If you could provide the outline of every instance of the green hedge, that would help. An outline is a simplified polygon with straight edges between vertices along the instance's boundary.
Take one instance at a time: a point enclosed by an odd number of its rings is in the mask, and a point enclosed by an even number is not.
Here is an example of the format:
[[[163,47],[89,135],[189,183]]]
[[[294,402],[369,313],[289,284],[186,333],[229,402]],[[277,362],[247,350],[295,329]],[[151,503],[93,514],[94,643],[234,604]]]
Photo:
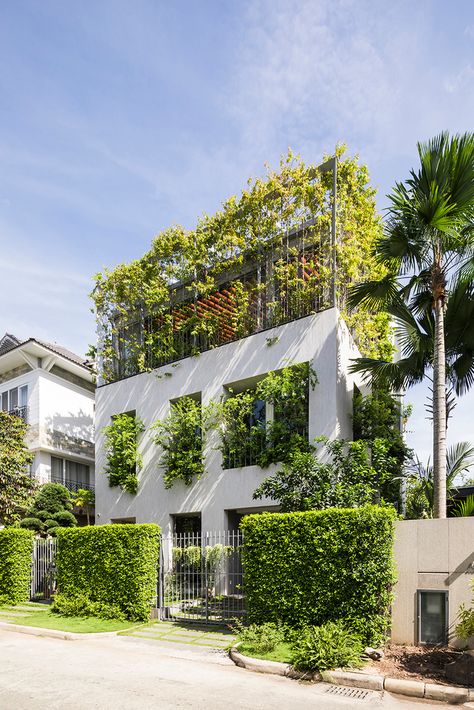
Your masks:
[[[156,596],[157,570],[159,555],[160,527],[153,524],[115,524],[77,528],[57,528],[58,549],[56,558],[58,591],[63,598],[72,600],[80,595],[92,601],[118,607],[128,619],[146,621],[149,617],[152,600]]]
[[[392,554],[395,511],[372,505],[356,509],[331,509],[320,511],[288,513],[268,513],[246,516],[240,525],[244,533],[243,561],[244,565],[244,583],[249,621],[258,623],[280,620],[294,626],[311,624],[318,625],[339,619],[354,620],[354,626],[367,625],[367,640],[380,634],[380,626],[387,625],[395,572]]]
[[[15,604],[29,600],[30,594],[31,571],[32,561],[33,539],[33,531],[16,528],[6,528],[0,530],[0,604]]]

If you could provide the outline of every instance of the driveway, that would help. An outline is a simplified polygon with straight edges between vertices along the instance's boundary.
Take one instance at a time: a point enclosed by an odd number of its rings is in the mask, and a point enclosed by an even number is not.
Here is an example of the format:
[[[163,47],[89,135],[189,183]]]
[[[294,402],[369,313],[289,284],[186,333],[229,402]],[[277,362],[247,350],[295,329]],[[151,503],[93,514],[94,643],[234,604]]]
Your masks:
[[[370,693],[363,699],[346,698],[328,694],[326,684],[303,684],[285,678],[255,674],[236,667],[222,650],[187,646],[130,637],[114,637],[66,641],[0,631],[0,710],[174,710],[182,708],[197,710],[310,710],[335,710],[346,707],[363,708],[425,709],[447,707],[442,704],[411,700],[379,693]]]

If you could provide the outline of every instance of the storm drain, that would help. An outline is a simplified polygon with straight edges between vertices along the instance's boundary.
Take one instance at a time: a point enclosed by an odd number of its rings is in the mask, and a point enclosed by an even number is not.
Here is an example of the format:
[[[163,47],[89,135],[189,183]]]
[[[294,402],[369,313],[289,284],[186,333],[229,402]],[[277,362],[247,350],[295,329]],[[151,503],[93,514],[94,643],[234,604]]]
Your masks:
[[[348,697],[361,700],[366,699],[370,695],[369,691],[362,689],[351,687],[335,685],[331,685],[326,689],[326,693],[341,696]]]

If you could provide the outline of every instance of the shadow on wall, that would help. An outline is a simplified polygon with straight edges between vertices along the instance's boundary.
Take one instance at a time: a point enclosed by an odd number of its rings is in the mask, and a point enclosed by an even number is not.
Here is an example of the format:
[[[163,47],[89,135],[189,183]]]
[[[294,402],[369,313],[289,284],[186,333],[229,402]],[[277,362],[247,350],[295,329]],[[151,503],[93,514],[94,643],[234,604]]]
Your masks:
[[[94,425],[92,417],[81,410],[77,414],[70,413],[67,415],[57,413],[45,419],[45,429],[47,441],[49,445],[57,449],[88,456],[94,458]]]
[[[139,474],[139,490],[136,496],[124,493],[118,488],[107,490],[107,508],[113,508],[120,502],[120,516],[136,516],[138,499],[154,498],[158,495],[167,496],[169,507],[191,512],[202,510],[212,504],[217,492],[235,469],[225,470],[221,469],[221,453],[217,449],[217,434],[211,431],[205,447],[207,469],[202,478],[188,487],[182,482],[175,482],[172,489],[156,491],[156,478],[162,479],[161,451],[152,440],[148,428],[155,420],[164,418],[168,413],[170,400],[200,391],[209,397],[209,390],[213,390],[212,397],[219,398],[224,392],[224,387],[239,380],[264,376],[271,369],[281,369],[293,363],[311,360],[319,380],[315,390],[326,401],[330,394],[326,388],[327,377],[335,386],[337,369],[335,341],[331,336],[337,327],[333,314],[321,313],[278,328],[274,332],[281,337],[274,344],[269,345],[273,331],[268,331],[228,344],[186,360],[159,368],[151,373],[138,374],[124,381],[101,388],[99,399],[105,395],[107,413],[135,411],[147,428],[139,437],[138,447],[145,463]],[[276,465],[265,469],[255,466],[245,468],[245,473],[255,479],[255,488],[265,478],[276,470]],[[332,417],[323,420],[318,418],[316,435],[337,436]],[[99,457],[96,462],[98,476],[103,473],[105,465],[102,431],[96,431]],[[290,330],[291,338],[286,338],[280,334],[283,328]],[[142,407],[145,401],[148,409],[146,417]],[[110,421],[102,421],[101,426],[108,425]],[[149,410],[150,403],[156,403],[155,407]],[[161,389],[157,398],[157,383]],[[181,375],[186,367],[186,377]],[[338,413],[334,405],[334,417]],[[324,318],[325,323],[318,327]]]

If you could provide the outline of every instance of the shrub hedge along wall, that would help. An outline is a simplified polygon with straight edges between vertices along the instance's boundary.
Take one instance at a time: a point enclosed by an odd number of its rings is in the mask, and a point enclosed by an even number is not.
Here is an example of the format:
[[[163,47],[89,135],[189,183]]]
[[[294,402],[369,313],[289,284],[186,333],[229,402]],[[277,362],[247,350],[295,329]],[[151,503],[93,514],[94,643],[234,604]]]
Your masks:
[[[381,632],[388,628],[392,586],[395,581],[395,571],[392,555],[395,511],[371,505],[361,508],[288,513],[266,513],[244,517],[241,525],[244,535],[244,582],[249,620],[258,623],[280,620],[293,626],[316,625],[339,619],[353,620],[368,642],[379,637]]]
[[[0,603],[13,604],[28,601],[30,597],[30,587],[33,543],[34,531],[14,528],[0,529]]]
[[[149,617],[152,600],[156,595],[157,569],[159,556],[160,530],[159,525],[149,524],[113,524],[78,528],[60,528],[57,533],[58,547],[56,559],[58,592],[66,599],[84,595],[92,601],[118,606],[128,619],[146,621]]]

